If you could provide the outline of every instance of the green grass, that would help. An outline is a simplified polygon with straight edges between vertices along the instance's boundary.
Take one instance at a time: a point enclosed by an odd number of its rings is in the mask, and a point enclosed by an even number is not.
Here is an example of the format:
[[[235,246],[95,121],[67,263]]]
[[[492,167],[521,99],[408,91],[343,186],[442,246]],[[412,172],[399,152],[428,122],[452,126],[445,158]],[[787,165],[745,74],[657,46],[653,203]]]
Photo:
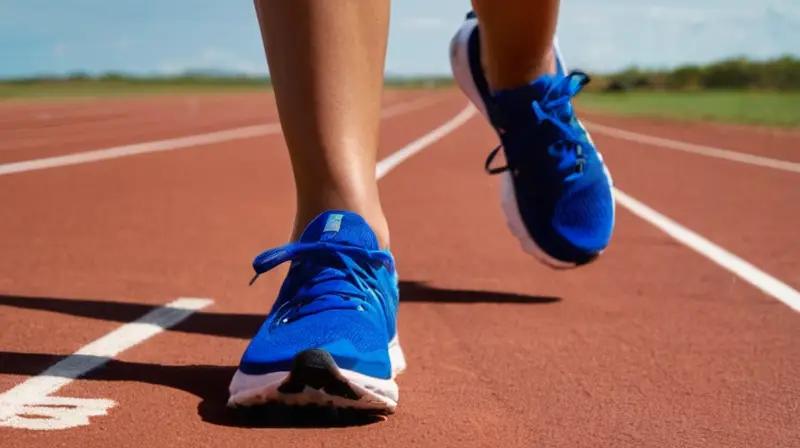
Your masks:
[[[0,100],[23,99],[84,98],[177,94],[196,93],[215,93],[261,91],[266,92],[272,90],[268,79],[254,79],[204,78],[196,79],[174,78],[162,79],[106,79],[72,80],[32,80],[0,82]],[[385,81],[386,88],[394,89],[415,88],[446,88],[452,86],[452,81],[448,78],[390,78]]]
[[[249,80],[235,81],[221,81],[205,80],[194,82],[184,82],[168,80],[160,81],[151,81],[101,80],[99,81],[43,81],[21,82],[6,82],[0,83],[0,100],[17,99],[82,98],[175,94],[188,93],[207,93],[249,91],[269,91],[270,87],[267,81],[253,81]]]
[[[701,92],[640,92],[609,93],[591,92],[582,93],[576,97],[575,105],[586,110],[630,116],[643,116],[695,121],[706,121],[784,127],[800,127],[800,92],[707,91]]]

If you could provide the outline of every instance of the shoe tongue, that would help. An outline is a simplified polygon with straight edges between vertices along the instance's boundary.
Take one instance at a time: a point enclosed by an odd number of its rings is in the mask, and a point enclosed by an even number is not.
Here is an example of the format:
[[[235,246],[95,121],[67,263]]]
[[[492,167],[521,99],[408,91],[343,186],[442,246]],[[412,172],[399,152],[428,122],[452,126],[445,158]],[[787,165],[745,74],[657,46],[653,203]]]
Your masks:
[[[520,125],[526,127],[530,125],[530,120],[534,113],[532,107],[532,102],[537,101],[541,102],[544,100],[548,90],[554,82],[558,81],[559,77],[555,75],[546,75],[538,78],[530,84],[510,89],[498,91],[494,93],[494,98],[496,103],[511,126]],[[570,104],[564,104],[556,113],[563,118],[568,118],[572,112],[572,108]],[[564,92],[554,91],[549,94],[549,100],[557,99]]]
[[[379,250],[377,238],[371,228],[361,216],[353,212],[333,210],[321,214],[308,225],[300,237],[300,242],[326,242],[351,245],[371,250]]]

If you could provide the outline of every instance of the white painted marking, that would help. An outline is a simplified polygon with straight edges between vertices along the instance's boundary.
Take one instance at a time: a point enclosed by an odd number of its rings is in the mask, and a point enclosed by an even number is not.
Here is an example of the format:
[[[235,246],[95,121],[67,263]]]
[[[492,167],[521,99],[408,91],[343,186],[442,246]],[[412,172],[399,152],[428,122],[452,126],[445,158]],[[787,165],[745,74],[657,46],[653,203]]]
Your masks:
[[[66,155],[5,164],[0,165],[0,175],[4,175],[23,172],[88,163],[142,154],[160,152],[224,142],[267,135],[279,132],[281,128],[277,123],[239,128],[235,129],[179,138],[135,144],[70,154]]]
[[[113,400],[105,399],[91,399],[42,396],[32,396],[25,400],[15,403],[9,403],[0,398],[0,426],[32,430],[60,430],[89,425],[91,417],[107,415],[109,409],[113,408],[116,404]]]
[[[713,261],[765,293],[784,303],[794,310],[800,313],[800,293],[796,290],[741,258],[692,231],[619,190],[615,189],[615,198],[618,203],[636,215],[660,229],[678,241]]]
[[[175,150],[263,136],[281,132],[280,124],[275,123],[269,124],[245,127],[203,134],[171,139],[94,150],[53,157],[4,164],[0,164],[0,176],[4,175],[87,163],[143,154]],[[381,111],[381,117],[385,119],[400,115],[429,106],[439,101],[439,98],[422,97],[411,101],[393,105]]]
[[[50,396],[76,379],[105,364],[123,351],[143,342],[184,320],[195,312],[213,303],[211,299],[189,298],[180,298],[150,312],[133,322],[125,324],[104,336],[83,347],[73,354],[55,364],[37,376],[31,378],[0,395],[0,426],[38,430],[56,430],[88,425],[90,417],[105,415],[115,404],[113,400],[58,397]]]
[[[377,178],[380,179],[402,162],[454,131],[467,122],[477,111],[470,102],[462,111],[445,123],[392,154],[379,162],[376,167]]]
[[[605,134],[615,138],[676,150],[732,161],[792,172],[800,173],[800,163],[786,161],[713,147],[695,144],[637,133],[581,120],[586,125],[590,128],[591,132]]]

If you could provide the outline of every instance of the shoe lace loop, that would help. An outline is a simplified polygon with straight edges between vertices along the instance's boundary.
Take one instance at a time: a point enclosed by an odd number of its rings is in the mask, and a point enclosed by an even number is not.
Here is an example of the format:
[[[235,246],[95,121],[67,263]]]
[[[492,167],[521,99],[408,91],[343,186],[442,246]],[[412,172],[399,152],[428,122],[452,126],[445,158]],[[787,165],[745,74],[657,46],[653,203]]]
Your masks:
[[[389,252],[378,250],[370,250],[349,245],[323,242],[304,243],[295,242],[262,252],[253,260],[254,276],[250,282],[250,286],[263,274],[288,261],[294,262],[292,268],[297,270],[292,277],[293,284],[298,285],[296,290],[282,303],[277,304],[277,321],[284,323],[294,320],[304,315],[303,308],[326,298],[338,298],[345,302],[355,301],[355,305],[349,303],[348,308],[354,308],[363,311],[370,306],[371,300],[380,300],[380,286],[375,276],[368,273],[367,268],[376,268],[382,266],[393,268],[394,260]],[[346,280],[355,287],[347,288],[317,288],[321,283]]]
[[[567,182],[582,176],[586,162],[583,152],[583,146],[587,144],[585,133],[580,127],[574,115],[570,113],[570,100],[590,81],[589,76],[582,72],[576,71],[553,82],[540,100],[532,101],[531,106],[538,124],[547,122],[555,126],[559,137],[548,146],[548,154],[558,160],[558,169],[563,170],[573,170],[566,178]],[[490,152],[485,164],[486,171],[490,174],[498,174],[514,168],[509,165],[498,167],[490,167],[503,145],[499,145]]]

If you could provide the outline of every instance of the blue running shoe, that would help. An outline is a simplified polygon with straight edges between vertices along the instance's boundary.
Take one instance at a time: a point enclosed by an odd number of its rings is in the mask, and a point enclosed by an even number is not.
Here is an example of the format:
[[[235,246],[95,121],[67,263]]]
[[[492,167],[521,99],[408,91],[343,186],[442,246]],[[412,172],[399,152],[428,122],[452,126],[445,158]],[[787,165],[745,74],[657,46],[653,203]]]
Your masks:
[[[306,228],[298,241],[264,252],[256,257],[253,264],[257,276],[285,262],[292,261],[287,276],[264,323],[247,348],[229,387],[230,395],[228,404],[233,407],[245,407],[269,403],[357,409],[382,413],[394,413],[398,399],[398,387],[394,377],[405,369],[405,360],[398,341],[396,323],[399,294],[394,260],[390,252],[379,249],[377,238],[363,218],[356,214],[344,211],[330,211],[320,215]]]
[[[489,121],[497,133],[502,145],[490,153],[485,169],[491,174],[502,173],[502,193],[501,204],[509,227],[525,251],[553,268],[567,269],[587,264],[598,258],[609,244],[614,226],[615,214],[611,175],[588,133],[576,117],[570,101],[590,79],[581,72],[567,73],[556,40],[554,46],[557,64],[557,74],[541,76],[529,85],[505,91],[491,92],[482,69],[478,22],[474,12],[470,12],[450,43],[451,68],[457,84]],[[508,165],[501,168],[490,168],[492,161],[502,147]]]

